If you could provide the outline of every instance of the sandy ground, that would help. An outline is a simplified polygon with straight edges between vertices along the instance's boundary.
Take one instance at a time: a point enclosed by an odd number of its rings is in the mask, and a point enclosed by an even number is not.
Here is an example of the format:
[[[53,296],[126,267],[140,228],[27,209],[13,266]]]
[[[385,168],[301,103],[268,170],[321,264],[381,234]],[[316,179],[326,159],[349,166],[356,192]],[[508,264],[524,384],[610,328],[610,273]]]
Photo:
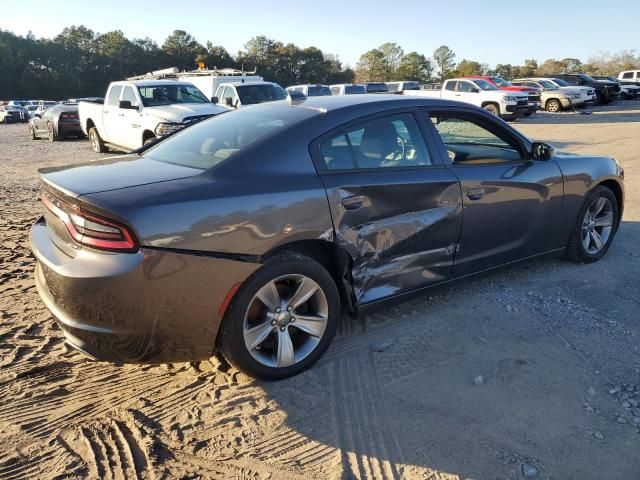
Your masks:
[[[545,479],[631,479],[640,477],[640,247],[640,102],[621,102],[588,116],[540,114],[514,125],[533,138],[546,139],[569,151],[614,155],[626,169],[627,202],[623,224],[607,257],[596,265],[580,266],[556,259],[518,267],[435,292],[431,296],[357,320],[346,319],[330,351],[313,369],[297,377],[277,383],[253,382],[216,358],[201,363],[152,366],[122,366],[90,361],[65,347],[60,331],[38,297],[32,280],[33,262],[28,250],[28,228],[38,213],[36,168],[97,158],[86,141],[59,142],[29,141],[25,125],[0,126],[0,479],[64,478],[361,479],[519,479],[528,476]]]

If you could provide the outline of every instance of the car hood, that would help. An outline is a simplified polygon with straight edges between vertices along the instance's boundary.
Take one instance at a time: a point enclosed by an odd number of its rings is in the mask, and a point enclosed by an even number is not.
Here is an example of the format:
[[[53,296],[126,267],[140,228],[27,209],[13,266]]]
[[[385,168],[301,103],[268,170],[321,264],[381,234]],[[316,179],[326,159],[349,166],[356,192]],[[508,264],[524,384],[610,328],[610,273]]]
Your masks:
[[[185,118],[193,116],[210,115],[215,115],[229,110],[225,108],[211,103],[202,103],[200,104],[176,104],[161,106],[145,107],[143,110],[143,115],[153,116],[161,120],[169,122],[182,123]]]
[[[92,193],[96,193],[180,179],[201,174],[203,170],[156,161],[134,154],[110,158],[106,160],[59,167],[41,168],[38,172],[43,182],[73,198]]]

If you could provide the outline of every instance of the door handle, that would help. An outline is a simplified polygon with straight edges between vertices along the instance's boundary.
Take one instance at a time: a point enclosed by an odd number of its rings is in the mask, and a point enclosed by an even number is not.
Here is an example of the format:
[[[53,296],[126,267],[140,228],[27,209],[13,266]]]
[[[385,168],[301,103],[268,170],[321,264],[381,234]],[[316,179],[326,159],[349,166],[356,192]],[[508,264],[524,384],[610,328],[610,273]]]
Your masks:
[[[366,203],[367,197],[363,195],[353,195],[355,196],[350,196],[342,199],[342,203],[343,207],[347,210],[356,210],[360,208]]]
[[[478,200],[482,198],[486,191],[482,188],[473,188],[467,190],[466,193],[469,199],[474,200]]]
[[[124,117],[124,113],[119,113],[118,116]]]

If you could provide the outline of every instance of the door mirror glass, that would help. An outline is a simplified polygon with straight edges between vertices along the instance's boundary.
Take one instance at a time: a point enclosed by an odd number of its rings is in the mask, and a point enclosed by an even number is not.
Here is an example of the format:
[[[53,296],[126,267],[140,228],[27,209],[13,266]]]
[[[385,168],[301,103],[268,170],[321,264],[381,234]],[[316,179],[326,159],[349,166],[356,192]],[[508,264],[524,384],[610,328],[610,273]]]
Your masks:
[[[553,157],[554,153],[554,149],[551,145],[541,142],[534,142],[532,145],[532,158],[535,160],[541,160],[548,161]]]
[[[131,101],[127,100],[121,100],[119,103],[119,108],[122,109],[137,109],[137,107],[133,106],[132,107]]]
[[[479,93],[480,89],[479,91],[479,88],[475,87],[472,87],[470,91],[473,93]]]
[[[215,104],[216,104],[220,101],[219,100],[218,96],[214,96],[211,98],[211,102]]]

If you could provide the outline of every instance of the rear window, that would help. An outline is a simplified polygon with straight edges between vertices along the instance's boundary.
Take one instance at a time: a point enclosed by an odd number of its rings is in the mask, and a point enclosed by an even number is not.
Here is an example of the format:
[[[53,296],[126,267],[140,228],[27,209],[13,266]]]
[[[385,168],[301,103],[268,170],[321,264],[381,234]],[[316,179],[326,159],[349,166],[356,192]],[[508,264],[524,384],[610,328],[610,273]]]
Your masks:
[[[122,89],[122,85],[113,85],[109,93],[108,100],[108,102],[107,100],[108,105],[118,106],[119,104],[119,100]]]
[[[366,91],[369,93],[386,92],[390,91],[385,83],[368,83],[366,87]]]
[[[329,87],[327,86],[309,86],[308,89],[308,95],[309,97],[314,96],[326,96],[331,95],[331,91]]]
[[[205,170],[215,167],[249,146],[289,126],[318,113],[310,109],[292,107],[285,103],[278,105],[265,105],[245,108],[222,114],[194,125],[166,139],[143,153],[143,157],[162,162]]]
[[[285,90],[278,85],[274,85],[264,84],[258,85],[244,84],[246,85],[236,86],[236,90],[240,98],[242,105],[249,105],[285,99],[287,95]]]
[[[364,86],[360,85],[349,85],[345,87],[345,94],[365,94],[366,90]]]

